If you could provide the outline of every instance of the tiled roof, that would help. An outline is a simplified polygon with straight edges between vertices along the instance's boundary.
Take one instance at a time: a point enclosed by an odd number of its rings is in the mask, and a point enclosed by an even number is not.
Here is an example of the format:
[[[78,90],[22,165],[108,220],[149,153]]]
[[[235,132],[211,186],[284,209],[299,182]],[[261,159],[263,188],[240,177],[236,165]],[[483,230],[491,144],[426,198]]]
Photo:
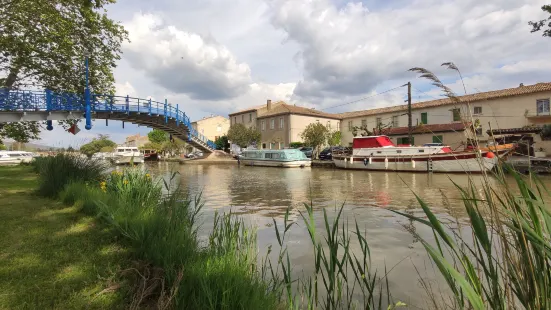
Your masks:
[[[441,124],[431,124],[415,126],[412,129],[412,134],[433,133],[444,132],[463,131],[470,126],[470,123],[456,122],[457,123]],[[408,135],[408,127],[397,127],[393,128],[382,129],[380,133],[378,129],[374,131],[374,135],[379,135],[381,134],[390,136],[401,135]]]
[[[252,107],[242,110],[235,112],[229,114],[229,116],[231,116],[243,113],[249,112],[253,112],[263,108],[264,107],[266,107],[266,104],[262,105],[260,105],[258,106]]]
[[[538,83],[538,84],[522,86],[513,88],[479,93],[457,97],[458,101],[447,98],[436,100],[428,101],[412,104],[412,109],[420,109],[453,104],[462,103],[469,103],[481,101],[529,94],[547,91],[551,91],[551,83]],[[336,115],[342,119],[366,116],[385,113],[402,112],[407,110],[407,105],[400,105],[398,106],[388,107],[376,109],[341,113]]]
[[[303,107],[282,103],[277,106],[257,117],[258,118],[263,118],[270,117],[278,115],[291,114],[310,116],[323,118],[336,119],[340,119],[340,117],[335,114],[326,113],[315,109],[311,109]]]

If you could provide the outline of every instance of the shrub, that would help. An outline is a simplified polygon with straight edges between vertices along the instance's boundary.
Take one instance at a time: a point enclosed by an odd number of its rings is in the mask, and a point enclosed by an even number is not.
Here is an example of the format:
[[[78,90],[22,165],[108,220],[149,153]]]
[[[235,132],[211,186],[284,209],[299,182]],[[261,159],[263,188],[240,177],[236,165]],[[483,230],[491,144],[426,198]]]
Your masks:
[[[294,148],[299,148],[305,145],[303,144],[305,143],[299,142],[291,142],[289,145],[289,147]]]
[[[94,183],[98,184],[103,178],[106,167],[102,162],[72,155],[66,154],[59,154],[52,157],[46,157],[35,160],[33,164],[34,170],[38,172],[39,186],[38,190],[39,194],[48,197],[57,197],[60,192],[70,183],[78,182],[87,183]]]

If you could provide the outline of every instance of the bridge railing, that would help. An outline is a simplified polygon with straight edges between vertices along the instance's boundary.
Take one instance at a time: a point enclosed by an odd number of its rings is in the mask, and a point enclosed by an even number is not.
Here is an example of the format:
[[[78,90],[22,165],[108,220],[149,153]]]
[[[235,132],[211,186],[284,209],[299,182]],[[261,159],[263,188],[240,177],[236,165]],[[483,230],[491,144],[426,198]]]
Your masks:
[[[161,102],[150,99],[137,98],[128,96],[118,96],[103,94],[92,94],[90,100],[91,106],[91,110],[97,112],[123,112],[127,113],[131,112],[146,113],[150,115],[164,116],[167,123],[169,117],[175,120],[177,124],[181,123],[186,126],[189,133],[189,137],[199,141],[206,145],[210,148],[215,149],[215,144],[195,129],[186,113],[180,110],[178,105],[174,106],[167,101]],[[0,110],[9,111],[79,111],[84,111],[86,106],[85,98],[82,94],[68,93],[56,93],[51,91],[15,90],[0,89]]]

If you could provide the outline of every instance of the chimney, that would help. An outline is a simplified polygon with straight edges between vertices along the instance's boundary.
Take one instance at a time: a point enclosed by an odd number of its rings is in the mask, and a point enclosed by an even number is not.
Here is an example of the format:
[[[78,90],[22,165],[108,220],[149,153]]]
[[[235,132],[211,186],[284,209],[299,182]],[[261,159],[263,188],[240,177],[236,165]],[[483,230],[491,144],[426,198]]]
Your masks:
[[[271,110],[272,104],[271,100],[269,98],[267,101],[267,110]]]
[[[520,83],[519,87],[523,87],[525,85],[522,83]]]

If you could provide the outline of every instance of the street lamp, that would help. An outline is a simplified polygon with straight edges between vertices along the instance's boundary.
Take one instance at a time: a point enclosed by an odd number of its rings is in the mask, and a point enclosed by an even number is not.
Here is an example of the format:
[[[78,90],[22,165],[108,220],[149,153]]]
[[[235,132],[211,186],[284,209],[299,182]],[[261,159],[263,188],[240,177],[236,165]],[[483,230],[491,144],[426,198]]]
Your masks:
[[[85,129],[89,131],[92,127],[91,122],[91,103],[89,83],[89,53],[87,50],[84,52],[85,60],[85,89],[84,93],[85,97],[85,114],[86,122]]]

